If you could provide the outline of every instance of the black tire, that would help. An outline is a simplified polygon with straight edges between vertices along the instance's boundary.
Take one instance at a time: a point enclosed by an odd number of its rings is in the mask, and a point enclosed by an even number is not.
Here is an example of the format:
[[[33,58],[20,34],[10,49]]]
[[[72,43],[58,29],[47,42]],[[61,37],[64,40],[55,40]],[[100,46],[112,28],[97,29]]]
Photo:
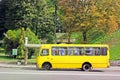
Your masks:
[[[82,70],[85,71],[90,71],[91,69],[91,65],[87,63],[85,63],[84,65],[83,63]]]
[[[49,63],[45,63],[44,65],[43,63],[42,69],[46,70],[50,70],[51,66]]]

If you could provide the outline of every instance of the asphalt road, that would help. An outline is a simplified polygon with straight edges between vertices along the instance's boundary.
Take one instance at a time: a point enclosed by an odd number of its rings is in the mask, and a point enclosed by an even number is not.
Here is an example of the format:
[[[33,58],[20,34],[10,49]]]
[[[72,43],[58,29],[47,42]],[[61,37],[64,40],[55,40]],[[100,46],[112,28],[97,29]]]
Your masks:
[[[95,69],[89,72],[85,72],[78,69],[54,69],[49,71],[41,70],[36,70],[36,68],[0,68],[0,80],[120,80],[120,67],[110,67],[112,68],[104,69]]]

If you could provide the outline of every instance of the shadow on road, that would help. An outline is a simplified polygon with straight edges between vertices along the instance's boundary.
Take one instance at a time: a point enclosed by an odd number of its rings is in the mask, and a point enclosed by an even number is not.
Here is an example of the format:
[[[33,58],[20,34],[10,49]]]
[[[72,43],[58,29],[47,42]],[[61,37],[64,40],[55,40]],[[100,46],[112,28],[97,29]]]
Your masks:
[[[43,71],[77,71],[86,72],[86,71],[82,71],[82,69],[54,69],[46,70],[34,68],[29,68],[25,67],[27,68],[21,68],[25,70],[30,70]],[[87,71],[89,72],[105,72],[102,70],[90,70],[92,71]]]

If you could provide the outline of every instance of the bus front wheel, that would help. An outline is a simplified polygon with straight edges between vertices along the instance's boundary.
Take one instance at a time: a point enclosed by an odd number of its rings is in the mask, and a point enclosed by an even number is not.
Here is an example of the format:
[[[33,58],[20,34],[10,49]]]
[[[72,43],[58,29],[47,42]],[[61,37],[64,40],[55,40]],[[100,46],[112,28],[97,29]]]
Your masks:
[[[85,63],[84,65],[83,63],[82,70],[85,71],[90,71],[91,69],[91,64],[87,63]]]
[[[44,63],[46,64],[43,64],[42,68],[45,70],[50,70],[51,66],[49,63]]]

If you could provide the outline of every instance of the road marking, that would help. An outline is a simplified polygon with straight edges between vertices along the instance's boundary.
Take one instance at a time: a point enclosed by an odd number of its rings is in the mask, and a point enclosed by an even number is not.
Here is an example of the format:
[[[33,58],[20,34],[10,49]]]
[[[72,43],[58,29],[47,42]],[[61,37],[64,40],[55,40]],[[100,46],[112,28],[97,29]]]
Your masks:
[[[67,75],[71,76],[69,75],[73,76],[71,75],[78,76],[107,76],[116,77],[120,77],[120,74],[114,73],[116,74],[110,73],[69,73],[71,72],[66,73],[62,72],[63,73],[55,72],[43,72],[45,71],[39,73],[39,72],[30,73],[32,72],[0,72],[0,74],[4,74],[13,75],[64,75],[69,76]]]

